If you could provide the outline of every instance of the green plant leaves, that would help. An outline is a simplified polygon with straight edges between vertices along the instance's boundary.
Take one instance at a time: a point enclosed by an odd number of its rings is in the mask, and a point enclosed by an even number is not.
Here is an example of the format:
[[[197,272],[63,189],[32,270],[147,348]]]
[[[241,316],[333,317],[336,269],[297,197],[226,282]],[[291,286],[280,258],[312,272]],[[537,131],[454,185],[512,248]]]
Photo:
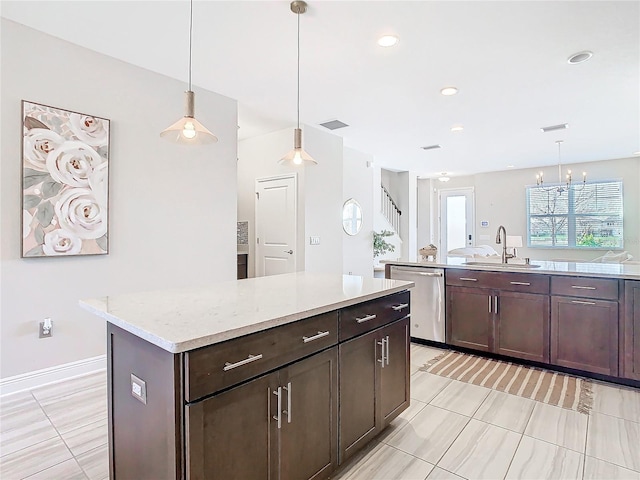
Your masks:
[[[106,233],[105,235],[96,239],[96,242],[100,248],[104,251],[108,251],[107,250],[108,237]]]
[[[38,225],[34,231],[34,237],[37,243],[40,245],[44,243],[44,231],[42,225]]]
[[[38,245],[27,252],[22,256],[27,257],[43,256],[44,254],[43,249],[41,245]]]
[[[54,208],[52,204],[48,201],[40,204],[37,210],[35,217],[44,228],[50,225],[52,220],[54,216]]]
[[[23,199],[23,209],[28,210],[37,206],[38,206],[41,201],[42,200],[40,196],[36,195],[25,195]]]
[[[44,199],[49,198],[54,196],[58,194],[62,188],[62,183],[57,182],[50,178],[42,182],[42,194]]]
[[[42,182],[48,178],[52,180],[48,172],[41,172],[33,169],[25,168],[23,172],[23,189],[28,188]]]

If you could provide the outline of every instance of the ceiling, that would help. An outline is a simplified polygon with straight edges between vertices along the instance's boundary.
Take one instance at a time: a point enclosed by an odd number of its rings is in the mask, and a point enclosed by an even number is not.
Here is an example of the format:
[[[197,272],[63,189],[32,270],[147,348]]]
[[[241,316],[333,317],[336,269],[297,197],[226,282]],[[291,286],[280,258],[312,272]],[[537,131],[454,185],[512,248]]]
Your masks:
[[[562,139],[562,163],[570,163],[629,157],[640,149],[640,1],[345,1],[309,0],[309,9],[300,19],[300,123],[325,129],[317,124],[337,119],[350,126],[332,132],[344,138],[345,146],[373,155],[377,165],[395,170],[410,170],[423,177],[433,177],[444,171],[456,175],[557,164],[559,156],[556,141]],[[240,139],[296,126],[296,15],[291,12],[288,1],[194,1],[193,52],[193,84],[238,100]],[[143,2],[133,1],[1,1],[2,16],[85,47],[187,82],[189,4],[188,0]],[[581,50],[591,50],[595,55],[585,63],[570,66],[566,58]],[[390,49],[377,46],[376,39],[383,34],[397,34],[400,43]],[[568,123],[568,130],[542,134],[540,127]],[[439,93],[442,87],[455,85],[460,93],[447,98]],[[454,123],[465,126],[462,134],[449,131]],[[440,144],[442,149],[426,151],[420,147]]]

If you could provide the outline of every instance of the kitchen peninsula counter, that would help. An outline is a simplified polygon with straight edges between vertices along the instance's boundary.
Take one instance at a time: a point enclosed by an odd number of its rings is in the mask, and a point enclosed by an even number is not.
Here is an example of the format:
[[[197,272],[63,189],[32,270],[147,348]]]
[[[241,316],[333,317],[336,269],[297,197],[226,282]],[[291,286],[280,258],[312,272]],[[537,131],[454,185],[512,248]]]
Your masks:
[[[380,261],[386,265],[392,265],[437,268],[452,269],[452,268],[485,271],[506,272],[574,276],[640,280],[640,264],[610,263],[566,262],[532,260],[530,264],[538,266],[533,268],[525,268],[521,262],[504,264],[483,258],[468,259],[460,257],[447,257],[446,262],[411,262],[387,260]],[[492,263],[492,265],[467,265],[466,262],[481,262]]]
[[[141,479],[246,479],[326,480],[345,460],[355,454],[409,406],[409,344],[410,290],[414,282],[374,278],[299,272],[288,274],[216,283],[203,287],[117,295],[79,302],[83,308],[107,320],[107,365],[110,480]]]
[[[431,268],[444,269],[445,343],[451,346],[528,361],[555,369],[569,369],[573,373],[640,387],[640,264],[537,261],[531,261],[532,265],[492,263],[490,259],[476,258],[447,257],[445,262],[413,262],[385,261],[385,277],[392,277],[392,266],[411,267],[418,271]],[[468,265],[467,262],[484,262],[484,265]],[[413,295],[418,296],[421,292],[414,288]]]

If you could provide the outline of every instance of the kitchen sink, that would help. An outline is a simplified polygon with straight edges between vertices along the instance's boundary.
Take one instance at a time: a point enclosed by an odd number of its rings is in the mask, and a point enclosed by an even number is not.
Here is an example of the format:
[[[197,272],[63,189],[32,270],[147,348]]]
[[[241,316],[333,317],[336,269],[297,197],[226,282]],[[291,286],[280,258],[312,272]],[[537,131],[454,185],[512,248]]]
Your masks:
[[[468,262],[465,262],[464,265],[475,266],[495,267],[502,268],[519,268],[526,269],[539,268],[541,265],[525,264],[500,263],[496,262],[481,262],[472,261]]]

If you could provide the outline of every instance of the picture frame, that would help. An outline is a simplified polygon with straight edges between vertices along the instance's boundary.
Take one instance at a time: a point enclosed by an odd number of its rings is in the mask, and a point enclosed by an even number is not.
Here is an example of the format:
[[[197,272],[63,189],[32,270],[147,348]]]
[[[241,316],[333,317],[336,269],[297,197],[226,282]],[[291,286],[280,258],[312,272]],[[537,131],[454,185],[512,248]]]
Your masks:
[[[21,181],[22,185],[21,258],[91,255],[109,254],[108,228],[109,194],[110,120],[104,118],[28,101],[22,99]]]

